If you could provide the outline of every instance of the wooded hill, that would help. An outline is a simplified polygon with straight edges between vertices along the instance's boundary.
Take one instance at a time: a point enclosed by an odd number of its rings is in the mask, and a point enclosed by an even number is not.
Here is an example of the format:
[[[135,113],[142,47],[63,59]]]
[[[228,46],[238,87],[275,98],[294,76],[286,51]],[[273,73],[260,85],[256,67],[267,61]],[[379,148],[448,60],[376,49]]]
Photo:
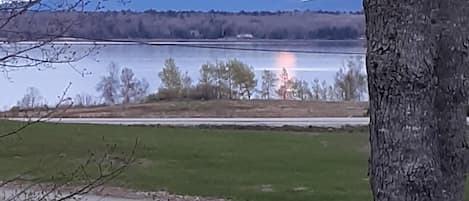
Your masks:
[[[49,34],[59,33],[69,37],[80,37],[96,39],[123,39],[127,38],[136,39],[211,39],[236,38],[242,35],[258,39],[322,39],[333,40],[358,39],[364,35],[364,16],[360,13],[319,12],[307,11],[272,12],[241,12],[237,13],[225,12],[166,11],[162,12],[150,10],[143,12],[121,11],[95,12],[31,12],[17,17],[0,32],[0,37],[21,40],[29,40],[41,38]]]

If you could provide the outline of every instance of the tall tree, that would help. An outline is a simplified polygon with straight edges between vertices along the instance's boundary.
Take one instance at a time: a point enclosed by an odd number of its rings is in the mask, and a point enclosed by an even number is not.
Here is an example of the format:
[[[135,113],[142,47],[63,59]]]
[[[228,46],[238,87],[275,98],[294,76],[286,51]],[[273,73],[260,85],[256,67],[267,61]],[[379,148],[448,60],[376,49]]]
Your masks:
[[[181,92],[182,96],[187,98],[189,95],[192,88],[193,81],[188,72],[186,70],[185,74],[182,75],[181,80]]]
[[[122,101],[123,104],[134,103],[142,102],[147,94],[148,93],[149,83],[144,79],[140,80],[136,78],[134,73],[133,73],[132,69],[128,68],[124,68],[121,73],[120,78],[121,85],[120,86],[120,94],[123,100]]]
[[[207,100],[215,98],[217,98],[217,94],[216,79],[213,75],[216,68],[217,67],[213,64],[208,63],[203,65],[199,71],[200,73],[199,83],[198,81],[197,87],[196,87],[200,94],[200,99],[204,99]]]
[[[159,98],[166,99],[176,99],[181,97],[183,87],[183,83],[182,82],[183,76],[180,70],[176,65],[174,59],[170,58],[165,61],[165,62],[164,66],[158,75],[160,78],[162,83],[160,88],[159,89],[158,93],[161,97]]]
[[[266,70],[264,70],[261,77],[262,81],[261,96],[263,99],[271,99],[272,97],[273,92],[274,94],[276,84],[278,80],[277,76],[274,72]]]
[[[255,74],[253,68],[237,60],[232,60],[227,63],[228,70],[229,69],[232,81],[234,87],[238,88],[237,93],[241,98],[245,98],[250,99],[257,85],[257,81],[255,78]]]
[[[159,74],[159,76],[161,80],[163,88],[179,93],[182,87],[182,81],[181,83],[182,77],[181,72],[177,66],[176,65],[174,59],[171,58],[166,60],[164,66],[162,70]]]
[[[234,74],[235,68],[237,68],[240,62],[236,60],[230,60],[223,66],[221,66],[220,71],[221,73],[222,71],[222,76],[226,86],[227,86],[228,92],[228,99],[234,99],[234,94],[235,96],[236,92],[234,88]]]
[[[121,83],[120,92],[123,99],[123,104],[127,104],[131,102],[131,99],[134,94],[136,94],[137,88],[136,89],[138,80],[135,78],[135,74],[133,72],[130,68],[124,68],[121,73],[120,78]]]
[[[214,79],[212,75],[212,71],[215,69],[215,65],[208,63],[202,65],[200,71],[199,69],[200,74],[199,83],[200,85],[209,86],[214,84]]]
[[[119,75],[119,68],[117,64],[113,62],[109,64],[108,71],[108,75],[101,77],[101,81],[97,84],[96,89],[101,95],[100,95],[106,104],[115,104],[119,102],[119,96],[118,91],[120,86]]]
[[[337,90],[334,86],[330,86],[330,84],[327,88],[326,95],[327,93],[327,100],[331,101],[335,101],[339,100],[339,96],[337,92]]]
[[[43,97],[42,97],[40,92],[39,89],[38,89],[34,87],[28,87],[26,91],[26,93],[23,97],[18,103],[18,107],[20,107],[20,109],[34,109],[34,108],[42,106],[43,102]]]
[[[149,87],[150,86],[148,81],[147,80],[143,78],[144,79],[138,80],[136,81],[136,85],[134,95],[134,102],[138,103],[144,101],[148,93]]]
[[[92,95],[84,93],[80,93],[82,94],[77,94],[74,99],[73,102],[74,105],[77,106],[83,107],[95,105],[96,104]]]
[[[324,90],[321,87],[319,79],[315,78],[312,83],[312,92],[311,90],[312,94],[312,99],[317,101],[322,99],[322,94],[320,93]]]
[[[367,30],[367,65],[371,113],[370,132],[371,153],[370,162],[370,180],[374,201],[464,201],[465,174],[466,168],[464,156],[467,151],[466,134],[466,116],[464,106],[467,102],[467,69],[469,65],[468,55],[469,1],[465,0],[400,0],[388,1],[364,0]]]
[[[284,67],[279,75],[279,83],[280,81],[279,87],[276,92],[277,92],[277,95],[284,100],[290,99],[291,97],[291,89],[292,83],[287,70],[286,69]]]
[[[330,99],[328,98],[328,94],[329,88],[327,83],[324,79],[321,84],[320,97],[321,100],[324,101],[329,101]]]
[[[213,77],[215,81],[216,91],[217,95],[217,99],[221,99],[230,98],[231,96],[231,87],[227,82],[227,75],[228,68],[224,62],[217,62],[214,69],[211,72]]]

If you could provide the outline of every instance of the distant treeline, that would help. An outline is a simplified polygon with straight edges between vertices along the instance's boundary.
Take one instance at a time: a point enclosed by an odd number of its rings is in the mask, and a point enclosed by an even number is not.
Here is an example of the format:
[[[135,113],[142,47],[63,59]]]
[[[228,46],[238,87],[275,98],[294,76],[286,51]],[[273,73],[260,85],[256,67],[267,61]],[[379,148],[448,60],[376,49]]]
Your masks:
[[[94,12],[30,12],[18,17],[0,32],[0,37],[15,38],[25,40],[37,39],[52,33],[61,33],[65,32],[64,36],[100,39],[208,39],[235,38],[241,35],[245,38],[272,39],[325,39],[332,40],[357,39],[363,36],[365,28],[363,14],[359,12],[353,13],[313,11],[251,12],[240,12],[236,13],[226,12],[167,11],[163,12],[150,10],[144,12],[122,11]]]

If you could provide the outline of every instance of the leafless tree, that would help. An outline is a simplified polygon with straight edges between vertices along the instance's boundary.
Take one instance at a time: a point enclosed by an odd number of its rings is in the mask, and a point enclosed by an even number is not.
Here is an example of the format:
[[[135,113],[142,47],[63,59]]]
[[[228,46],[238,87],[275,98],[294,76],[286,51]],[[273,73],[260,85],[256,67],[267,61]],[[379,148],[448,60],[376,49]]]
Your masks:
[[[286,100],[291,99],[292,95],[292,87],[293,83],[291,78],[290,78],[287,70],[285,69],[287,68],[283,68],[281,72],[278,76],[279,76],[279,81],[280,83],[278,88],[276,92],[277,92],[277,94],[282,100]]]
[[[321,95],[323,90],[322,86],[320,84],[319,78],[318,80],[317,78],[313,80],[311,88],[312,88],[312,100],[317,100],[315,101],[321,100],[325,100]]]
[[[122,96],[123,100],[123,104],[126,104],[134,102],[139,102],[143,101],[145,97],[148,92],[149,84],[145,79],[139,80],[136,78],[132,70],[128,68],[124,68],[121,73],[120,78],[121,85],[120,90],[120,95]]]
[[[271,71],[265,70],[264,70],[261,77],[262,81],[261,92],[261,97],[264,99],[271,99],[273,95],[275,92],[275,87],[278,81],[277,74]]]
[[[332,99],[328,97],[329,87],[326,81],[324,79],[321,83],[321,88],[320,92],[319,96],[320,94],[320,99],[324,101],[329,101]]]
[[[149,92],[149,86],[150,86],[148,81],[144,78],[140,80],[137,80],[136,85],[136,90],[134,96],[134,101],[137,103],[143,102],[148,94]]]
[[[184,72],[186,73],[182,75],[181,80],[181,96],[187,98],[188,98],[191,90],[192,90],[193,86],[192,79],[189,74],[188,72]]]
[[[136,93],[137,81],[134,74],[132,70],[128,68],[124,68],[121,73],[120,78],[121,86],[120,91],[121,95],[123,98],[123,104],[127,104],[131,102],[131,99],[132,95]]]
[[[117,64],[113,62],[112,61],[108,67],[108,75],[104,76],[102,76],[100,82],[97,84],[96,89],[101,95],[100,95],[106,104],[117,104],[119,101],[119,96],[118,91],[120,87],[119,72],[119,68]]]
[[[297,79],[293,79],[292,84],[292,95],[293,97],[302,101],[310,100],[311,99],[313,95],[309,87],[309,85],[307,81]]]
[[[43,101],[43,97],[42,97],[40,92],[39,89],[38,89],[34,87],[28,87],[26,91],[26,93],[20,101],[18,101],[18,104],[17,104],[20,109],[33,109],[38,107],[43,106],[44,102]]]
[[[97,103],[92,95],[85,93],[80,93],[82,94],[77,94],[74,99],[74,105],[77,106],[87,107],[89,106],[96,105]]]

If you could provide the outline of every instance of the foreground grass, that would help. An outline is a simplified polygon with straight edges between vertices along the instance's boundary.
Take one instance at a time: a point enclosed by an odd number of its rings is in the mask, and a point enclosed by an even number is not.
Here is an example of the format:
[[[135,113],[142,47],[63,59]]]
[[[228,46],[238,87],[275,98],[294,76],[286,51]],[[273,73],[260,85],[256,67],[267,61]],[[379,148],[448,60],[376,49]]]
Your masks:
[[[358,201],[371,200],[367,178],[367,136],[363,133],[292,133],[282,132],[182,129],[80,125],[63,125],[41,124],[32,127],[15,136],[0,140],[0,177],[5,178],[26,170],[39,168],[31,174],[52,174],[62,169],[69,169],[87,158],[90,150],[100,150],[107,144],[117,144],[119,150],[126,151],[131,150],[136,137],[142,142],[137,155],[140,163],[126,172],[111,184],[140,190],[153,191],[164,189],[174,193],[227,198],[242,201],[304,201],[308,200],[329,201]],[[0,122],[0,133],[14,128],[18,124],[10,122]]]

